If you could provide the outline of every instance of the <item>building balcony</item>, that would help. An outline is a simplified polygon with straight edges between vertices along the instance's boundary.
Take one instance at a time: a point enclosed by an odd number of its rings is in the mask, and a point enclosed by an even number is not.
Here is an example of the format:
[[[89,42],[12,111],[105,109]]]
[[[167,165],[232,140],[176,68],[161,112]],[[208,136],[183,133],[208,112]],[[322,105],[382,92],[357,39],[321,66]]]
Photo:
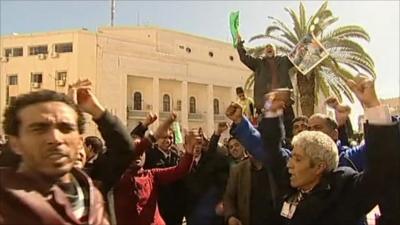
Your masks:
[[[128,109],[128,119],[142,119],[146,118],[147,114],[148,116],[148,111],[138,110],[134,110]]]
[[[218,122],[222,121],[226,121],[227,119],[227,117],[223,114],[214,114],[214,121],[218,121]]]
[[[188,116],[188,120],[192,121],[196,120],[194,121],[202,121],[203,119],[203,114],[199,113],[189,113]]]

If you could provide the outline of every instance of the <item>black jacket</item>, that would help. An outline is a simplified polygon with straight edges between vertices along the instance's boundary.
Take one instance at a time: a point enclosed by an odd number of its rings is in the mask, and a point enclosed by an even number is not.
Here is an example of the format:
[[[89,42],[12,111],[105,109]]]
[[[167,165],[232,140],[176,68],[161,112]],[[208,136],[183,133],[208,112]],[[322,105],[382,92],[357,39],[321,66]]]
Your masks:
[[[120,178],[121,176],[128,167],[135,155],[135,148],[128,131],[118,118],[106,111],[102,116],[102,117],[95,121],[107,148],[107,152],[99,157],[94,163],[89,175],[94,179],[101,182],[101,190],[103,194],[107,193]]]
[[[325,175],[317,186],[301,200],[291,220],[282,217],[282,224],[298,225],[323,225],[327,224],[336,225],[346,225],[357,224],[360,218],[367,213],[375,206],[389,184],[392,177],[386,175],[394,174],[391,171],[395,168],[396,159],[394,157],[400,146],[398,139],[400,133],[398,124],[384,126],[370,125],[365,125],[368,166],[364,172],[360,173],[356,172],[350,168],[339,168]],[[298,191],[290,187],[289,182],[289,175],[286,165],[286,158],[282,157],[280,150],[280,142],[282,133],[281,123],[279,118],[264,118],[261,123],[260,127],[268,157],[268,166],[271,166],[274,174],[279,181],[281,193],[281,204]]]
[[[265,94],[271,91],[272,76],[268,62],[263,58],[256,58],[247,54],[242,42],[240,42],[237,47],[237,50],[241,61],[250,69],[255,72],[254,81],[254,100],[256,109],[262,109],[264,101],[264,94]],[[289,71],[293,66],[289,59],[285,56],[275,56],[274,61],[276,62],[279,84],[279,88],[292,88],[291,79],[290,81]]]

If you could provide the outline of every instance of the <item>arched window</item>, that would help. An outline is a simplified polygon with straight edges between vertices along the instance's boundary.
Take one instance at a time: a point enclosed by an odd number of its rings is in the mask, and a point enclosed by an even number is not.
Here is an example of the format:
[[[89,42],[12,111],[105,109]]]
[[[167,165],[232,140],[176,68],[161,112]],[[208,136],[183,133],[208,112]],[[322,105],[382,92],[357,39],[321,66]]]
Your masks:
[[[215,98],[213,101],[213,104],[214,114],[217,115],[219,114],[219,100]]]
[[[136,110],[142,110],[142,94],[139,92],[134,92],[133,101],[134,101],[133,104],[133,109]]]
[[[163,112],[168,112],[172,111],[170,109],[170,96],[168,94],[164,94],[163,97]]]
[[[196,101],[195,97],[191,96],[189,99],[189,103],[190,107],[189,109],[189,113],[196,113]]]

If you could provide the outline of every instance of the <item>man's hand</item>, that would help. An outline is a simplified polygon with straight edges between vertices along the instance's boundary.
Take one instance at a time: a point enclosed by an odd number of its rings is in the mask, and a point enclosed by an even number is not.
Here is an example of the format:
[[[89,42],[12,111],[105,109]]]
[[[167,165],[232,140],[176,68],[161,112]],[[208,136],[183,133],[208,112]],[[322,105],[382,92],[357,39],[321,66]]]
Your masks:
[[[349,87],[353,92],[365,108],[371,108],[377,106],[381,104],[376,94],[375,88],[374,85],[374,80],[373,80],[367,76],[362,74],[360,74],[352,80],[347,80],[346,82]]]
[[[218,123],[218,126],[216,131],[215,132],[216,135],[221,135],[224,131],[228,129],[229,126],[228,125],[226,122],[220,122],[222,123]]]
[[[200,135],[196,132],[194,130],[190,130],[185,136],[185,141],[184,146],[186,153],[193,154],[195,146],[198,145],[202,146],[202,139]]]
[[[243,115],[242,108],[240,104],[232,102],[228,107],[225,112],[226,116],[230,119],[236,124],[240,123],[242,121]]]
[[[91,89],[91,87],[92,83],[87,79],[83,80],[79,80],[68,87],[68,96],[72,98],[75,103],[79,106],[82,111],[88,113],[92,115],[93,119],[99,119],[102,115],[104,113],[105,109],[99,102],[95,95],[93,93]]]
[[[159,125],[159,126],[154,133],[153,136],[157,139],[161,137],[162,137],[162,135],[166,134],[168,130],[171,126],[174,121],[176,120],[177,116],[175,112],[172,112],[166,121],[165,121]]]
[[[235,217],[231,216],[232,217],[229,217],[228,221],[228,225],[242,225],[241,221]]]
[[[335,96],[331,96],[329,97],[325,100],[325,104],[334,109],[335,109],[338,104],[339,106],[339,102],[338,100]]]
[[[264,106],[265,110],[268,111],[272,112],[276,112],[279,110],[283,110],[286,106],[290,100],[291,99],[285,96],[287,95],[283,95],[276,91],[272,91],[265,95],[266,102]]]
[[[158,118],[156,114],[153,114],[151,111],[146,117],[146,118],[143,123],[144,126],[147,127],[154,123],[157,119]]]

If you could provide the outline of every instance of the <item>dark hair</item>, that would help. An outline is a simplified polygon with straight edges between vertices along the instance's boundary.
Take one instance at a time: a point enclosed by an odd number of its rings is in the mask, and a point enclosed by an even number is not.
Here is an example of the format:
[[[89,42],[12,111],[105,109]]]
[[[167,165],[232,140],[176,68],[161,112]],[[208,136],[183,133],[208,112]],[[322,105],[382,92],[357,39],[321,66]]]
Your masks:
[[[85,138],[84,142],[86,146],[88,146],[92,147],[94,153],[97,154],[102,152],[103,150],[103,143],[101,139],[95,136],[89,136]]]
[[[335,120],[328,116],[327,116],[323,119],[325,119],[326,123],[328,126],[329,127],[332,129],[338,129],[338,125],[336,121],[337,120]]]
[[[15,101],[11,102],[9,106],[5,110],[4,115],[3,126],[4,132],[9,135],[18,136],[19,134],[19,127],[21,122],[18,114],[21,110],[28,106],[35,104],[54,101],[61,102],[65,103],[72,108],[76,112],[78,117],[77,120],[78,130],[81,135],[84,131],[85,120],[82,112],[74,102],[68,96],[63,93],[59,93],[51,90],[41,90],[39,91],[26,93],[18,96]]]
[[[245,92],[244,91],[242,87],[237,87],[236,90],[236,94],[240,94]]]
[[[297,123],[295,122],[301,121],[308,122],[308,117],[304,116],[305,115],[301,115],[296,117],[292,120],[292,124]]]

